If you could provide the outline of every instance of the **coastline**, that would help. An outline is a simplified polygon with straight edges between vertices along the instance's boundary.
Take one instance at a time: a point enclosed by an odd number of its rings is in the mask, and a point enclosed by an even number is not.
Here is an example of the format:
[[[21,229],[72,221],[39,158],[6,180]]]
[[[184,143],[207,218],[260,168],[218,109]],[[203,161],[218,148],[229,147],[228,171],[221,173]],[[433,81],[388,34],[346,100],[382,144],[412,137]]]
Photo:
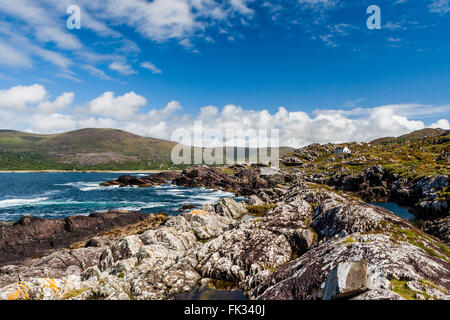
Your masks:
[[[0,170],[0,173],[158,173],[170,171],[181,171],[179,170],[173,170],[165,169],[163,170],[89,170],[83,171],[61,170]]]
[[[0,242],[0,266],[3,253],[0,281],[0,300],[11,296],[15,299],[50,300],[167,300],[202,288],[221,289],[224,282],[232,290],[239,290],[251,300],[312,300],[317,299],[398,300],[411,299],[411,293],[398,290],[399,284],[416,288],[414,299],[429,299],[448,300],[448,250],[445,244],[424,234],[404,219],[383,208],[358,201],[351,195],[303,180],[301,176],[284,172],[276,176],[262,176],[258,170],[246,168],[230,177],[216,168],[196,167],[187,170],[176,181],[181,185],[210,187],[224,184],[246,193],[248,200],[242,204],[228,197],[173,216],[157,215],[149,222],[148,217],[136,212],[114,211],[103,213],[94,213],[87,217],[69,217],[62,220],[43,220],[24,215],[17,224],[1,228],[3,237]],[[335,291],[336,285],[335,275],[342,268],[349,270],[349,277],[360,279],[357,287],[348,286],[345,295]],[[43,276],[53,278],[60,291],[46,290],[47,280]],[[80,277],[68,276],[67,266],[77,267]],[[254,182],[251,189],[237,178],[243,176]],[[22,295],[12,296],[21,284],[26,284]],[[139,183],[138,178],[131,177],[123,183]]]

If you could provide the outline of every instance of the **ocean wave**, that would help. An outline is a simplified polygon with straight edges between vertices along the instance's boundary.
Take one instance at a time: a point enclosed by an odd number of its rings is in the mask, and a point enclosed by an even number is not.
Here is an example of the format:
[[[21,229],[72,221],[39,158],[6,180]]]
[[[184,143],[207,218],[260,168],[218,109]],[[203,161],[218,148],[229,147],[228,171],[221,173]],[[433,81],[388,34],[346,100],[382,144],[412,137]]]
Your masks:
[[[94,182],[84,182],[80,181],[82,182],[73,182],[62,184],[57,184],[54,186],[67,186],[72,187],[84,192],[100,190],[113,190],[119,188],[119,186],[107,186],[109,187],[103,186],[99,186],[102,181]],[[120,189],[127,189],[127,187],[123,188]],[[128,187],[131,188],[133,187]]]
[[[21,198],[16,199],[12,199],[0,200],[0,208],[4,208],[17,207],[27,205],[31,205],[39,203],[48,200],[48,198],[46,197],[38,197],[40,198],[36,198],[20,199]]]
[[[155,202],[133,201],[86,201],[64,200],[50,200],[46,197],[37,197],[39,198],[25,199],[12,199],[0,200],[0,208],[6,208],[26,206],[72,206],[95,207],[108,207],[115,208],[113,207],[123,208],[128,206],[132,206],[133,208],[146,209],[157,207],[162,207],[170,205],[170,203],[164,202]]]

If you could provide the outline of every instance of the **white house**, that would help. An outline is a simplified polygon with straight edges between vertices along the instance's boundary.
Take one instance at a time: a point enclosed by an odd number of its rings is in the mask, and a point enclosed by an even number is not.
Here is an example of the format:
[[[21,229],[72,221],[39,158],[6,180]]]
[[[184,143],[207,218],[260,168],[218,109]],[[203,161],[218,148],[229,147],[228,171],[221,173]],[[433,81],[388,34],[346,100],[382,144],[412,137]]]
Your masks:
[[[338,148],[334,150],[334,154],[341,154],[345,153],[346,154],[350,154],[351,152],[351,151],[348,147],[344,147],[342,148]]]

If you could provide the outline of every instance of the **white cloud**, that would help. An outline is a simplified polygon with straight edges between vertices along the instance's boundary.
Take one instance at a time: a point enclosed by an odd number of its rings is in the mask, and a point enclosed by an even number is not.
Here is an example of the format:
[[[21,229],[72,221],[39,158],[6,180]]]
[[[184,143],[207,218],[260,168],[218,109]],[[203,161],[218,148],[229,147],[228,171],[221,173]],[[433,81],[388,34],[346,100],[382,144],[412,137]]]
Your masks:
[[[442,13],[444,14],[450,12],[450,9],[449,0],[432,0],[430,6],[429,4],[429,8],[430,12],[437,13]]]
[[[242,14],[247,15],[252,15],[254,12],[255,11],[249,8],[247,3],[253,1],[251,0],[230,0],[230,3],[233,9],[237,11]]]
[[[36,37],[43,42],[52,42],[62,49],[79,49],[82,45],[78,38],[68,32],[64,23],[59,23],[58,19],[45,8],[40,6],[35,1],[21,0],[16,0],[12,1],[6,0],[0,0],[0,10],[13,17],[20,19],[33,29]]]
[[[11,18],[0,22],[0,63],[12,66],[29,68],[36,64],[34,60],[39,58],[60,68],[55,74],[77,82],[82,80],[73,76],[70,67],[76,66],[103,80],[112,80],[101,66],[107,65],[111,69],[124,75],[136,73],[128,64],[117,62],[140,53],[140,48],[132,41],[116,30],[117,26],[127,26],[151,41],[162,42],[173,40],[194,53],[199,52],[195,47],[196,39],[201,38],[211,43],[211,30],[232,28],[239,24],[247,24],[246,19],[250,19],[254,12],[248,5],[255,0],[152,0],[105,0],[100,4],[90,0],[77,0],[76,4],[81,7],[81,28],[96,32],[98,36],[111,38],[106,43],[115,47],[110,54],[97,54],[89,47],[84,45],[78,36],[80,32],[67,30],[65,22],[68,16],[66,12],[67,7],[74,4],[72,0],[43,0],[39,1],[25,0],[0,0],[0,12]],[[154,73],[161,73],[160,69],[150,63],[143,65]]]
[[[334,36],[332,34],[329,34],[325,35],[319,35],[320,40],[322,40],[325,44],[326,46],[331,47],[338,47],[338,44],[333,40]]]
[[[446,119],[441,119],[436,122],[430,125],[431,128],[437,128],[446,129],[450,129],[450,124],[448,120]]]
[[[142,67],[151,71],[155,74],[162,74],[162,70],[161,70],[152,63],[150,62],[143,62],[142,64],[141,62],[141,67]]]
[[[392,21],[388,21],[383,27],[383,28],[391,30],[397,30],[402,28],[401,24],[399,23],[393,23]]]
[[[62,110],[72,104],[75,94],[72,92],[67,92],[56,98],[53,102],[48,101],[44,101],[40,103],[37,107],[39,112],[46,114],[53,113]]]
[[[115,118],[116,119],[132,119],[133,115],[134,117],[139,108],[147,103],[147,100],[143,97],[133,92],[129,92],[122,96],[115,97],[113,92],[105,92],[104,94],[88,103],[88,107],[91,114]]]
[[[106,80],[111,80],[113,79],[101,70],[91,65],[82,65],[81,67],[92,75],[101,79]]]
[[[4,39],[8,44],[7,45],[0,43],[1,50],[0,51],[1,60],[6,63],[14,67],[32,67],[32,56],[39,57],[46,61],[55,65],[65,70],[72,64],[71,60],[60,53],[43,48],[40,46],[35,44],[24,35],[17,31],[18,28],[7,22],[3,21],[0,24],[0,35],[3,35]]]
[[[156,120],[158,121],[169,118],[171,116],[177,111],[183,110],[181,104],[177,101],[172,101],[168,103],[166,107],[160,110],[158,110],[154,109],[149,111],[147,115],[147,119],[151,121],[152,120]]]
[[[305,7],[317,10],[320,10],[332,8],[336,6],[339,2],[338,0],[298,0],[298,4],[299,3]]]
[[[118,62],[112,62],[109,66],[110,69],[118,72],[123,75],[128,75],[135,74],[138,72],[134,70],[133,70],[131,66],[127,64]]]
[[[355,108],[348,110],[319,109],[310,114],[303,112],[300,107],[297,111],[289,111],[283,107],[272,113],[267,110],[251,110],[235,105],[230,104],[220,108],[211,105],[201,108],[197,114],[183,114],[180,102],[170,101],[164,108],[147,110],[142,108],[147,102],[146,98],[133,92],[118,96],[111,92],[105,92],[71,114],[68,107],[73,103],[74,93],[64,93],[52,101],[48,99],[49,94],[42,85],[35,84],[30,86],[19,86],[0,91],[0,108],[2,112],[0,123],[1,128],[26,129],[31,132],[52,133],[88,127],[109,128],[121,129],[145,136],[164,139],[170,139],[173,132],[177,129],[183,128],[192,133],[194,121],[202,121],[204,130],[211,129],[220,130],[224,135],[229,128],[237,135],[245,135],[248,129],[278,129],[280,134],[280,144],[298,147],[314,143],[338,143],[352,141],[368,141],[385,136],[397,136],[427,127],[422,120],[432,116],[435,120],[429,127],[449,129],[450,105],[439,106],[415,104],[398,104],[386,105],[370,108]]]
[[[43,101],[47,95],[45,88],[42,85],[36,84],[29,86],[16,86],[6,90],[0,90],[0,109],[24,110],[27,106]]]
[[[23,53],[7,44],[0,42],[0,63],[8,66],[23,67],[28,67],[32,65],[32,63],[28,56],[23,54]]]
[[[31,126],[25,130],[31,132],[45,133],[58,132],[63,132],[73,130],[77,128],[77,122],[72,115],[67,115],[55,113],[49,115],[45,114],[39,113],[32,115],[27,119],[30,125]]]

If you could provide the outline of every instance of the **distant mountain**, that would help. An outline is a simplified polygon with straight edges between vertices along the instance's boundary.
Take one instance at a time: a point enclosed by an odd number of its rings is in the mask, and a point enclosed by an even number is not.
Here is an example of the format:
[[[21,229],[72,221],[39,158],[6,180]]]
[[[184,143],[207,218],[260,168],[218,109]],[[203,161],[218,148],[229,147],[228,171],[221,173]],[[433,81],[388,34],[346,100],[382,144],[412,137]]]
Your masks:
[[[10,130],[0,130],[0,170],[70,170],[74,169],[81,170],[142,170],[166,168],[182,168],[172,164],[170,160],[172,148],[177,144],[175,142],[139,136],[125,131],[113,129],[83,129],[64,133],[45,135],[28,133]],[[280,151],[280,157],[292,151],[292,148],[282,147]],[[250,149],[245,153],[253,153],[256,149]],[[196,148],[194,152],[202,151]]]

